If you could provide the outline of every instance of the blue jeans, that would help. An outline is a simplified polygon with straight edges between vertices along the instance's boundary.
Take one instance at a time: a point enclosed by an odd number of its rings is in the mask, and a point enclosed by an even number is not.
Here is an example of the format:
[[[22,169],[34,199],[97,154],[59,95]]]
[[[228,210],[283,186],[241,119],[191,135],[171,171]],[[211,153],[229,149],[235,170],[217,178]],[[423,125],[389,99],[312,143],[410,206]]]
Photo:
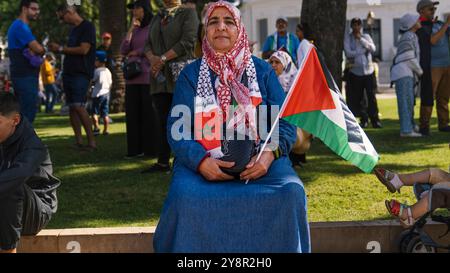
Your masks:
[[[46,113],[50,113],[52,112],[57,99],[57,92],[55,84],[48,84],[46,85],[45,86],[45,91],[46,99],[45,103],[46,107],[45,111]]]
[[[413,132],[414,128],[413,118],[414,110],[414,77],[405,77],[400,79],[395,82],[396,95],[397,95],[398,110],[400,122],[400,130],[402,134],[408,134]]]
[[[39,89],[39,82],[38,77],[28,76],[30,77],[13,77],[11,78],[15,94],[19,100],[21,108],[21,112],[22,116],[27,118],[30,123],[33,123],[36,116],[37,110],[38,97]]]

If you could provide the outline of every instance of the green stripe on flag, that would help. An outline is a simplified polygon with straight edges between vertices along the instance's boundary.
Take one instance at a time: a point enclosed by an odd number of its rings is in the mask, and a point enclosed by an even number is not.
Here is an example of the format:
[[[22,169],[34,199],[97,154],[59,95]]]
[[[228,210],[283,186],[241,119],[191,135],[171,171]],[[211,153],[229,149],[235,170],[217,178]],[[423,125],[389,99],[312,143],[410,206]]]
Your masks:
[[[330,149],[343,158],[349,161],[366,173],[371,173],[373,169],[377,164],[379,158],[376,156],[356,152],[351,149],[348,142],[348,136],[346,130],[340,127],[330,120],[320,111],[315,111],[311,112],[303,113],[285,117],[283,119],[294,125],[303,129],[322,140]]]

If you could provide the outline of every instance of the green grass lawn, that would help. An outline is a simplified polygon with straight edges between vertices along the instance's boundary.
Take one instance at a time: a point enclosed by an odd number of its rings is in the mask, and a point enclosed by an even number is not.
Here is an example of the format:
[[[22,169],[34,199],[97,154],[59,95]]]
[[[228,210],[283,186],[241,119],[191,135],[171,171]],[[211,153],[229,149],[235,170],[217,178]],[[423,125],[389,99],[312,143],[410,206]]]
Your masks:
[[[63,181],[59,191],[59,209],[48,228],[116,227],[114,226],[149,226],[157,224],[160,212],[169,187],[170,175],[141,175],[140,171],[156,160],[150,159],[133,161],[125,160],[126,148],[124,114],[111,115],[115,122],[111,126],[111,135],[98,137],[99,151],[94,153],[81,152],[71,148],[74,141],[67,117],[40,114],[35,124],[38,134],[49,148],[54,165],[55,173]],[[308,163],[302,168],[297,168],[297,172],[305,184],[308,196],[309,219],[314,222],[321,221],[342,221],[390,219],[383,204],[385,199],[395,198],[412,204],[414,200],[411,189],[403,189],[401,195],[392,195],[381,185],[373,175],[368,175],[336,156],[317,140],[308,156]],[[433,119],[433,136],[429,138],[413,139],[403,139],[399,137],[399,126],[395,99],[387,99],[379,101],[384,128],[380,130],[368,129],[367,133],[381,157],[380,165],[395,170],[403,172],[418,171],[425,168],[436,167],[447,170],[450,162],[450,152],[449,147],[450,135],[437,132],[435,115]]]

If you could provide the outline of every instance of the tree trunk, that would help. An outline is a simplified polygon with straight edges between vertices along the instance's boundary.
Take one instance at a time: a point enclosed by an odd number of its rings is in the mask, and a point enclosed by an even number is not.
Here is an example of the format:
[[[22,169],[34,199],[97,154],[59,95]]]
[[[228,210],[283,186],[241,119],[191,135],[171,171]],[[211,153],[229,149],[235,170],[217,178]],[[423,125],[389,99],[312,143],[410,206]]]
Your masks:
[[[120,64],[122,63],[122,57],[120,53],[120,45],[127,30],[127,19],[126,0],[99,0],[100,16],[100,27],[101,33],[106,32],[111,33],[113,38],[111,46],[113,53],[113,57],[116,65],[112,72],[113,76],[113,87],[111,93],[111,100],[110,104],[112,113],[124,112],[125,88],[125,82]]]
[[[325,61],[330,71],[339,87],[342,87],[342,72],[343,50],[344,38],[346,23],[347,0],[303,0],[301,19],[301,22],[307,24],[311,30],[314,41],[315,44],[325,57]]]

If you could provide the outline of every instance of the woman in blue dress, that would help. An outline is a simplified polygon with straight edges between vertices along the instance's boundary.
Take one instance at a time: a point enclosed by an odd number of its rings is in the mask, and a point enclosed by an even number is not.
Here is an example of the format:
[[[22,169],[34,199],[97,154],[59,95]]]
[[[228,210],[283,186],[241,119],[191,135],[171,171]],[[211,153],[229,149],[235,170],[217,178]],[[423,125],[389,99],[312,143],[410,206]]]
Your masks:
[[[263,152],[258,162],[253,152],[243,168],[239,169],[240,162],[225,160],[227,156],[241,161],[246,155],[233,155],[224,146],[228,139],[205,137],[205,128],[209,127],[214,136],[218,132],[212,124],[226,124],[225,128],[245,133],[247,137],[253,136],[255,147],[265,139],[256,132],[262,125],[255,112],[263,106],[281,106],[285,98],[284,92],[269,64],[251,55],[247,34],[241,20],[239,10],[227,2],[221,1],[210,4],[206,16],[206,33],[203,45],[204,57],[187,66],[179,76],[174,95],[171,115],[168,120],[168,140],[175,154],[174,169],[170,188],[154,238],[154,249],[158,253],[310,253],[310,235],[307,217],[307,202],[304,187],[293,168],[288,156],[296,137],[296,129],[284,121],[280,120],[277,141]],[[179,114],[188,108],[192,114]],[[234,115],[229,114],[232,108]]]

